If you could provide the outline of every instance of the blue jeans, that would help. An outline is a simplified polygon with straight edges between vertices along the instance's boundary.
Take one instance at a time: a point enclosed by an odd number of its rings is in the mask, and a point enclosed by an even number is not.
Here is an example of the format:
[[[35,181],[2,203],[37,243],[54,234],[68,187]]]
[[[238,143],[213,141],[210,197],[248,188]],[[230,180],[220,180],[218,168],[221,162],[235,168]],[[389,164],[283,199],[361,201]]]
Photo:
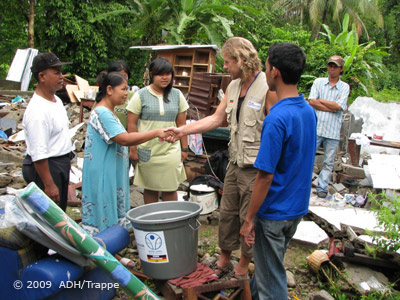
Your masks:
[[[256,216],[254,219],[255,231],[255,243],[253,246],[253,252],[255,267],[255,272],[250,282],[251,291],[253,300],[288,300],[286,271],[283,263],[285,253],[287,249],[289,242],[295,233],[298,225],[302,217],[296,219],[285,221],[272,221],[262,219]]]
[[[339,144],[339,140],[331,139],[319,136],[317,136],[317,141],[316,148],[318,149],[321,144],[322,144],[324,151],[324,157],[323,168],[319,174],[318,181],[317,192],[324,192],[328,193],[327,187],[330,181],[330,177],[333,169],[335,155]]]

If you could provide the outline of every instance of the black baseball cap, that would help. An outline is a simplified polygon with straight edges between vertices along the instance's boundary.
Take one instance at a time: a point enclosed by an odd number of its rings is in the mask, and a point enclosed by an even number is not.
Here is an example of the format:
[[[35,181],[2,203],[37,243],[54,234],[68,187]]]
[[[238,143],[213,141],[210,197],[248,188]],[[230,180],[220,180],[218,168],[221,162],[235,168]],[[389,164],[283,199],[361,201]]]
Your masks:
[[[31,67],[31,71],[34,73],[38,73],[48,68],[56,67],[68,64],[72,64],[72,62],[61,62],[57,56],[53,53],[49,52],[45,53],[41,53],[36,56],[33,60],[32,66]]]

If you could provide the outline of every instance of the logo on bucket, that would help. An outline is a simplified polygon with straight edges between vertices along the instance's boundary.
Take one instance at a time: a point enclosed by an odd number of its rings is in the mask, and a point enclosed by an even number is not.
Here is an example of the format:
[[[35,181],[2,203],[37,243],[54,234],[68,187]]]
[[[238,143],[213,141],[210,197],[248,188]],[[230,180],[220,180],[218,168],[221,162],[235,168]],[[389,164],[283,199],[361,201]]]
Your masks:
[[[134,230],[137,246],[139,252],[139,256],[142,262],[153,263],[158,264],[169,263],[168,253],[166,245],[165,237],[163,231],[152,232],[148,232],[140,230],[134,228]]]
[[[162,245],[162,240],[160,236],[154,233],[150,233],[145,236],[145,241],[148,248],[152,250],[156,250],[160,248]]]

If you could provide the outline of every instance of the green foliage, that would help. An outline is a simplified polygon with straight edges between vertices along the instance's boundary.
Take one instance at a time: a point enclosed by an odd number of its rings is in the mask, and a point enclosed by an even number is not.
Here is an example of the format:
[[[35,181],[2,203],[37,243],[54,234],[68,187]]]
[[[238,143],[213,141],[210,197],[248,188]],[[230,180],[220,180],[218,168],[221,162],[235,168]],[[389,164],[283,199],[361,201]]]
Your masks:
[[[383,17],[376,5],[375,1],[367,0],[347,1],[349,0],[294,0],[290,1],[286,0],[277,0],[273,7],[276,8],[283,9],[283,17],[288,20],[294,23],[299,23],[309,26],[308,28],[313,32],[313,39],[317,39],[320,31],[321,24],[328,24],[338,32],[340,29],[340,19],[347,13],[350,17],[351,24],[354,24],[358,34],[361,35],[362,30],[368,38],[368,30],[365,21],[368,20],[375,27],[383,28]]]
[[[268,54],[268,49],[272,44],[282,42],[291,42],[299,45],[304,51],[307,57],[306,68],[298,87],[301,93],[308,94],[312,84],[317,77],[327,77],[327,58],[335,54],[343,55],[343,50],[338,45],[330,45],[322,40],[310,40],[311,36],[311,32],[305,30],[298,26],[286,24],[284,27],[278,28],[271,26],[270,29],[269,39],[261,38],[260,39],[262,45],[259,49],[259,56],[264,63]]]
[[[351,86],[351,99],[355,99],[358,95],[369,95],[375,88],[375,82],[378,78],[378,74],[384,74],[385,67],[382,62],[382,57],[389,55],[384,51],[382,47],[376,47],[375,42],[369,42],[361,44],[358,43],[358,37],[354,23],[351,31],[348,30],[349,24],[349,15],[346,13],[342,23],[342,32],[337,35],[332,33],[328,25],[322,25],[326,33],[320,33],[327,38],[331,46],[338,46],[342,51],[345,60],[344,71],[341,79],[346,82]]]
[[[382,33],[386,41],[387,46],[390,46],[391,60],[387,63],[396,65],[400,63],[400,24],[399,20],[400,12],[400,2],[397,0],[379,0],[379,6],[384,17],[384,22],[385,26],[383,32],[379,31],[378,33]]]
[[[8,72],[10,65],[5,63],[1,63],[3,64],[0,64],[0,78],[6,78],[6,76]]]
[[[399,299],[400,295],[399,293],[389,289],[382,292],[378,291],[373,291],[367,295],[362,295],[360,299],[361,300],[395,300]]]
[[[24,15],[24,1],[18,2],[20,1],[0,1],[0,11],[1,9],[0,19],[0,79],[6,78],[7,73],[10,65],[17,49],[22,49],[27,48],[28,44],[27,33],[27,21]]]
[[[340,278],[336,278],[335,280],[331,280],[331,282],[320,282],[320,285],[327,290],[328,290],[330,295],[334,297],[334,299],[339,300],[395,300],[399,299],[400,294],[396,291],[391,288],[392,283],[386,288],[382,291],[373,290],[365,295],[361,295],[357,289],[353,288],[349,289],[347,286],[344,293],[341,288],[342,286],[340,282],[339,283]]]
[[[396,102],[400,102],[400,91],[394,88],[385,88],[379,91],[373,91],[372,93],[372,97],[376,100],[380,102],[391,102],[395,101]]]
[[[374,204],[372,209],[376,214],[377,220],[380,227],[384,230],[385,234],[384,238],[379,234],[375,232],[368,231],[367,233],[372,236],[373,240],[378,246],[374,249],[377,251],[394,252],[400,249],[400,195],[390,196],[383,190],[380,194],[370,194],[369,200]]]
[[[70,60],[74,64],[65,67],[65,71],[75,71],[79,75],[86,78],[93,84],[95,83],[95,78],[99,71],[107,67],[108,63],[116,59],[122,59],[128,49],[130,36],[126,28],[130,21],[115,17],[103,22],[91,23],[87,21],[94,15],[98,14],[101,9],[110,9],[122,6],[115,3],[111,4],[101,1],[94,3],[87,1],[83,2],[78,0],[49,0],[42,3],[37,9],[37,26],[44,29],[41,31],[36,30],[36,34],[38,43],[38,49],[42,52],[47,51],[51,51],[55,53],[63,60]]]
[[[211,231],[209,230],[206,231],[201,234],[201,237],[210,237],[211,235]]]
[[[348,25],[355,20],[350,17],[348,23],[340,24],[332,18],[333,14],[328,13],[323,23],[327,24],[326,39],[316,40],[312,38],[311,23],[307,21],[311,16],[311,5],[320,2],[326,5],[328,1],[298,0],[294,1],[212,0],[89,0],[85,1],[73,0],[36,0],[35,29],[35,48],[42,52],[53,51],[63,60],[73,61],[73,65],[65,66],[65,71],[82,76],[94,84],[96,75],[115,59],[125,60],[132,69],[130,83],[141,86],[144,69],[151,58],[148,51],[130,50],[129,47],[135,45],[154,45],[160,43],[208,44],[213,43],[221,46],[229,36],[241,36],[250,40],[259,51],[261,60],[265,63],[268,47],[275,42],[293,42],[302,47],[307,55],[306,69],[299,86],[300,91],[307,93],[316,77],[326,76],[326,60],[330,55],[339,54],[346,58],[346,70],[343,79],[351,84],[351,99],[369,94],[385,101],[397,100],[400,87],[400,74],[398,70],[400,66],[400,24],[397,20],[400,13],[400,4],[395,0],[380,0],[379,5],[385,17],[385,26],[384,30],[376,26],[376,21],[369,18],[361,19],[376,40],[377,44],[368,41],[363,35],[359,41],[354,41],[354,34],[358,28],[347,31]],[[17,48],[27,48],[27,22],[29,15],[29,1],[1,1],[0,6],[2,12],[0,19],[0,78],[4,78]],[[341,3],[343,8],[338,15],[340,20],[347,8],[354,6],[354,11],[363,16],[362,9],[355,4],[366,1],[343,1],[335,0],[330,3]],[[223,72],[223,59],[217,56],[216,71]],[[390,46],[391,57],[385,57],[380,46]],[[290,7],[277,5],[278,1],[288,3]],[[286,12],[292,15],[288,23],[284,16]],[[353,56],[352,47],[356,47],[356,52]],[[327,7],[329,13],[333,7]]]
[[[117,16],[126,15],[132,16],[137,21],[133,23],[132,30],[138,39],[136,41],[143,45],[150,45],[165,42],[171,44],[187,44],[198,43],[207,44],[211,43],[221,46],[225,39],[232,36],[231,26],[232,22],[230,19],[234,13],[239,14],[246,15],[244,8],[252,11],[251,7],[243,7],[232,5],[222,4],[218,1],[204,0],[136,0],[130,2],[130,8],[123,9],[104,12],[92,18],[91,21],[95,22]]]
[[[235,13],[245,14],[242,9],[233,5],[221,5],[219,1],[197,0],[181,0],[179,1],[171,0],[166,1],[172,12],[172,17],[170,17],[168,23],[164,25],[164,30],[167,32],[166,39],[169,43],[174,44],[197,43],[210,43],[222,46],[225,39],[233,36],[231,29],[232,22],[228,18]]]
[[[204,250],[205,253],[209,253],[210,255],[214,255],[215,253],[215,251],[217,247],[217,243],[216,242],[213,242],[209,243],[210,244],[200,246],[200,248]]]
[[[94,14],[89,20],[90,22],[95,23],[119,19],[132,19],[127,25],[127,28],[133,37],[132,44],[150,45],[160,43],[162,40],[162,29],[161,25],[167,21],[171,13],[170,7],[166,7],[167,0],[127,0],[123,6],[107,7],[100,8],[98,14]]]

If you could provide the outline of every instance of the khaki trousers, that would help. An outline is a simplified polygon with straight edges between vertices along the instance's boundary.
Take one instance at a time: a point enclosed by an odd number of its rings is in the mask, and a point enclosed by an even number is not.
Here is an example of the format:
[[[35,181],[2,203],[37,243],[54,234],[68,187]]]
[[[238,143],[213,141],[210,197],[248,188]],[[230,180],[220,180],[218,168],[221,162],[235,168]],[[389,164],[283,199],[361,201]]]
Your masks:
[[[241,227],[245,220],[251,197],[254,182],[258,170],[252,167],[244,168],[239,168],[236,164],[230,163],[227,170],[224,183],[224,188],[220,206],[219,233],[218,232],[219,245],[222,250],[232,251],[240,248],[243,255],[247,257],[252,257],[252,249],[243,243],[240,233]]]

